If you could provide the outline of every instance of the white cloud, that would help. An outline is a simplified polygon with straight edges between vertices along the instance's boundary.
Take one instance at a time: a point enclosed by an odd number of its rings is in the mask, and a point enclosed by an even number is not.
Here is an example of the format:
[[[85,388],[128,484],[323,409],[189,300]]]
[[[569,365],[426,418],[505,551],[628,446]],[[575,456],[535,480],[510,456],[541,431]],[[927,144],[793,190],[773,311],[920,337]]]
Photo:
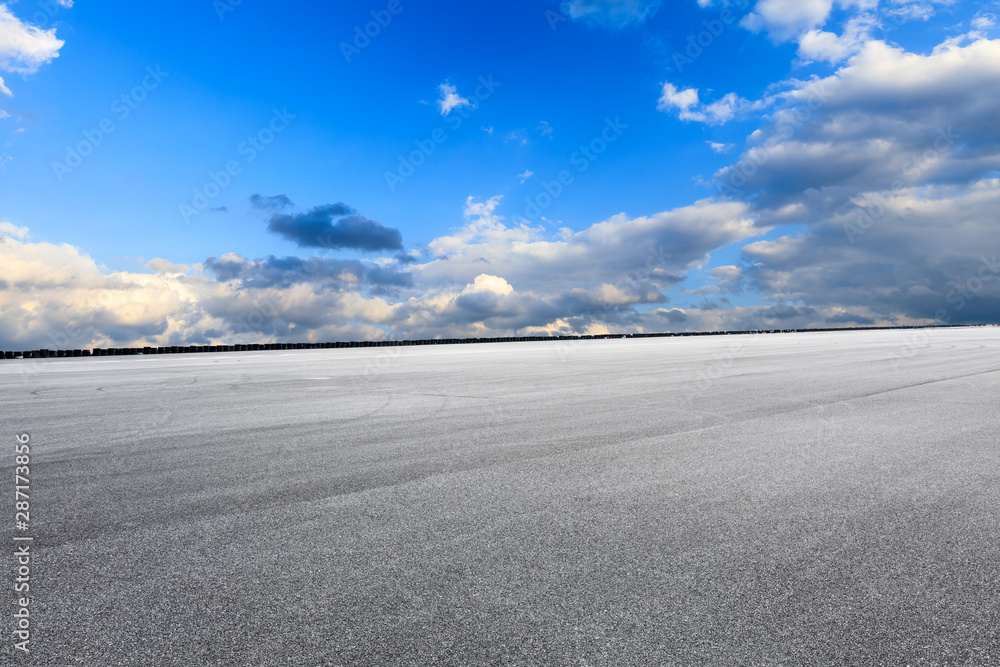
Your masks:
[[[720,154],[724,154],[730,152],[735,146],[734,144],[720,143],[719,142],[707,141],[707,143],[714,152]]]
[[[779,42],[789,41],[810,30],[823,25],[826,21],[832,8],[833,0],[759,0],[753,11],[741,20],[741,25],[754,32],[767,32],[772,39]]]
[[[737,115],[751,108],[751,103],[731,92],[714,102],[704,106],[702,112],[693,112],[688,115],[690,119],[711,124],[722,124],[732,119]]]
[[[534,172],[530,170],[526,170],[526,171],[518,175],[521,184],[525,183],[526,181],[534,175]]]
[[[21,21],[14,15],[6,4],[0,4],[0,69],[10,72],[25,75],[34,73],[40,67],[57,57],[64,42],[55,36],[55,29],[44,30]]]
[[[878,41],[870,41],[832,76],[800,83],[794,89],[779,96],[779,107],[772,115],[773,124],[764,127],[751,152],[744,154],[741,163],[722,170],[717,176],[720,182],[735,185],[764,205],[779,207],[788,203],[788,198],[827,188],[887,188],[899,178],[971,180],[1000,167],[1000,141],[995,120],[1000,114],[1000,98],[991,93],[1000,86],[1000,40],[980,40],[963,47],[953,46],[924,55],[911,53]]]
[[[474,281],[466,286],[461,293],[466,294],[485,292],[501,295],[509,295],[514,291],[512,286],[505,280],[499,277],[486,274],[481,274],[475,277]]]
[[[502,197],[465,200],[463,225],[429,242],[429,256],[403,267],[387,261],[281,258],[247,259],[233,253],[190,267],[159,258],[145,264],[151,272],[106,273],[78,248],[30,241],[27,228],[0,222],[0,346],[64,347],[49,341],[72,339],[76,348],[97,344],[178,344],[203,340],[324,340],[354,338],[498,335],[532,332],[566,333],[587,331],[786,327],[930,322],[942,308],[957,320],[985,320],[1000,312],[1000,279],[987,281],[959,302],[955,296],[996,252],[996,211],[1000,209],[1000,96],[1000,40],[978,39],[969,43],[947,43],[929,53],[917,54],[868,39],[827,77],[789,83],[790,89],[763,102],[748,102],[734,96],[703,105],[696,89],[664,85],[663,111],[718,120],[767,103],[775,108],[738,163],[720,171],[720,180],[741,174],[740,200],[706,199],[687,206],[648,215],[619,214],[599,222],[577,220],[580,231],[533,226],[504,218]],[[741,261],[707,270],[708,284],[678,298],[710,297],[700,304],[665,304],[687,275],[704,270],[715,251],[745,243]],[[763,294],[770,303],[760,307],[725,307],[725,294]],[[787,223],[805,231],[760,240],[759,235]],[[848,224],[864,232],[848,236]],[[714,151],[728,146],[709,142]]]
[[[247,259],[232,252],[190,267],[158,257],[145,264],[154,273],[124,272],[108,273],[74,246],[27,242],[28,230],[6,223],[0,225],[0,348],[124,346],[357,338],[412,337],[498,335],[530,331],[593,331],[612,321],[618,326],[643,326],[634,306],[665,303],[663,290],[683,279],[685,272],[703,264],[712,251],[759,233],[743,204],[705,201],[684,208],[636,218],[618,215],[577,232],[508,225],[499,212],[500,196],[481,201],[469,197],[464,208],[467,225],[428,244],[437,258],[403,267],[332,258],[279,258]]]
[[[693,121],[714,125],[723,124],[750,110],[761,107],[769,102],[751,102],[733,93],[728,93],[719,99],[709,104],[705,104],[699,101],[698,89],[692,88],[678,90],[673,84],[666,82],[663,86],[657,106],[658,110],[666,112],[676,110],[680,120]]]
[[[469,100],[459,95],[457,91],[457,87],[451,84],[446,81],[439,85],[439,95],[438,104],[441,115],[446,116],[455,109],[466,106],[472,106]]]
[[[673,109],[677,109],[684,112],[699,104],[698,89],[690,88],[683,90],[678,90],[676,86],[668,82],[663,84],[661,96],[658,102],[657,108],[662,111]]]
[[[702,201],[690,206],[636,219],[620,214],[577,232],[558,233],[551,237],[542,227],[510,226],[497,212],[501,198],[495,197],[482,203],[469,198],[466,207],[467,225],[428,244],[438,259],[413,267],[414,278],[427,285],[469,283],[485,266],[502,267],[502,277],[515,285],[530,285],[534,291],[549,294],[606,283],[619,285],[640,270],[648,272],[641,282],[664,289],[674,283],[687,271],[702,263],[711,251],[760,232],[746,213],[747,207],[743,203]]]
[[[842,33],[838,35],[831,32],[816,30],[811,30],[800,37],[798,55],[806,61],[825,61],[831,64],[839,63],[861,50],[864,44],[871,39],[872,32],[878,27],[878,23],[872,15],[864,14],[850,18],[846,24]]]
[[[185,274],[191,272],[191,266],[180,264],[175,264],[163,258],[155,258],[150,260],[146,264],[147,268],[157,273],[162,273]]]
[[[158,258],[147,265],[158,273],[105,272],[89,257],[73,246],[27,242],[27,229],[0,222],[0,349],[71,348],[249,342],[276,340],[319,340],[385,338],[381,324],[391,320],[400,307],[377,295],[362,295],[364,287],[346,279],[339,287],[326,285],[306,263],[305,281],[252,283],[238,278],[227,281],[206,276],[201,265],[189,267]],[[253,272],[274,258],[253,263],[230,253],[223,259]],[[313,266],[322,266],[323,261],[337,261],[318,259]]]
[[[954,4],[956,0],[892,0],[890,5],[886,7],[887,14],[893,17],[894,21],[907,20],[919,20],[926,21],[937,12],[937,5],[948,6]]]
[[[740,286],[812,307],[816,314],[791,319],[799,323],[818,316],[832,323],[928,323],[942,310],[955,321],[987,321],[1000,311],[1000,280],[994,281],[971,297],[962,297],[956,286],[967,283],[995,250],[995,211],[1000,209],[1000,134],[996,123],[1000,110],[1000,40],[979,39],[964,45],[949,40],[927,54],[912,53],[879,41],[869,41],[830,77],[803,82],[779,96],[779,107],[740,162],[720,171],[718,180],[735,188],[736,195],[754,203],[751,209],[761,226],[805,225],[807,232],[748,244]]]
[[[971,24],[974,29],[980,31],[986,31],[996,26],[996,16],[989,14],[984,14],[980,12],[972,21]]]
[[[25,239],[29,231],[27,227],[14,225],[8,221],[0,221],[0,236],[7,236],[21,240]]]

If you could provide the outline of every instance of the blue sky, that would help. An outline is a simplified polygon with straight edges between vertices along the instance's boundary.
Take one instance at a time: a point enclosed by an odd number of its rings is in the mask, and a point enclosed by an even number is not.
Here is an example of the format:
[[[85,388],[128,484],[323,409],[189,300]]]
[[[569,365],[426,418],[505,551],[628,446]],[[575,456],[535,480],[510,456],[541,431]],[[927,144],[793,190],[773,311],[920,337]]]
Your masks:
[[[891,0],[615,0],[443,2],[413,0],[331,3],[17,1],[0,3],[0,347],[201,342],[649,331],[995,321],[1000,300],[995,265],[1000,60],[995,1]]]

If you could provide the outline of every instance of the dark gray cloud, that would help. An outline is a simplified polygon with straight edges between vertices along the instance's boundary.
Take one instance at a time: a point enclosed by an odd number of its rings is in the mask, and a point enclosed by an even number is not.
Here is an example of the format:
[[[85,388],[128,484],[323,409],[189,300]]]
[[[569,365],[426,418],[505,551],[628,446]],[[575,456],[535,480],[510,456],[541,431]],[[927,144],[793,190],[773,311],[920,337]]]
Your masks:
[[[277,211],[289,208],[294,205],[287,196],[282,194],[271,196],[266,196],[255,194],[250,197],[251,206],[260,210]]]
[[[268,230],[296,243],[301,247],[337,249],[348,248],[366,251],[403,250],[402,237],[398,229],[385,227],[376,221],[365,218],[343,203],[336,203],[316,207],[305,213],[293,214],[273,213],[268,224]]]
[[[205,260],[204,267],[221,282],[240,281],[244,287],[251,288],[286,287],[301,283],[315,283],[350,289],[395,288],[412,286],[412,278],[410,274],[391,267],[382,267],[367,265],[357,260],[315,257],[304,259],[292,256],[282,257],[269,256],[252,260],[230,254],[221,258],[211,257]]]
[[[832,316],[826,317],[825,322],[832,325],[871,325],[875,324],[875,319],[847,312]]]

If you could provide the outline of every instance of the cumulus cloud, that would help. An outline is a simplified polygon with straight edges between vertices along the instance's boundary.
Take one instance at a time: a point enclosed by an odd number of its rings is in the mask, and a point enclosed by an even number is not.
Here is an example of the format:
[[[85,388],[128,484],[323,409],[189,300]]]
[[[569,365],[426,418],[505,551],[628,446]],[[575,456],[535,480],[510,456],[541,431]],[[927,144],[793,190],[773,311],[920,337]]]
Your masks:
[[[308,247],[334,249],[350,248],[364,251],[403,250],[402,237],[398,229],[388,228],[377,222],[358,215],[356,211],[343,203],[336,203],[316,207],[305,213],[294,214],[272,213],[268,223],[268,230],[296,243],[301,247]]]
[[[33,74],[42,66],[57,57],[64,42],[55,36],[55,29],[44,30],[22,21],[15,16],[6,3],[0,5],[0,70],[23,75]],[[10,97],[11,93],[0,77],[0,93]]]
[[[508,224],[498,213],[500,196],[481,201],[470,198],[465,205],[466,225],[428,244],[435,258],[403,265],[332,258],[269,257],[250,259],[231,252],[189,267],[157,257],[144,265],[152,273],[122,272],[107,274],[76,247],[27,242],[28,230],[5,223],[0,248],[0,278],[6,286],[0,295],[0,346],[68,347],[275,340],[333,340],[351,338],[469,336],[606,331],[606,327],[664,326],[681,318],[680,310],[667,316],[646,316],[635,310],[667,303],[663,290],[683,280],[685,271],[704,262],[712,251],[758,233],[741,203],[704,201],[690,207],[637,218],[618,215],[574,233],[566,231],[550,237],[543,229]],[[693,327],[698,319],[684,317]],[[346,215],[347,206],[335,210]]]
[[[32,241],[27,228],[0,221],[0,348],[210,342],[492,335],[835,326],[993,321],[1000,310],[1000,266],[997,262],[996,211],[1000,209],[1000,102],[1000,41],[968,38],[919,55],[877,40],[867,40],[828,76],[791,82],[771,99],[768,119],[752,136],[739,159],[716,175],[721,192],[689,205],[646,215],[623,213],[555,232],[504,216],[502,197],[465,200],[462,225],[430,241],[421,255],[403,254],[400,233],[363,218],[342,203],[293,214],[287,197],[258,198],[252,203],[267,214],[275,231],[305,246],[398,251],[398,257],[372,261],[226,254],[187,266],[161,258],[148,261],[145,272],[108,273],[75,247]],[[704,112],[696,90],[671,88],[665,96],[672,111]],[[707,270],[714,252],[735,246],[741,259]],[[707,275],[707,284],[686,286],[690,275]]]
[[[954,0],[888,0],[881,3],[877,0],[757,0],[753,10],[741,20],[740,25],[753,32],[764,33],[775,43],[796,42],[799,47],[798,54],[804,62],[821,61],[836,65],[860,50],[876,33],[884,39],[906,22],[912,20],[927,20],[941,7],[954,4]],[[703,7],[712,4],[730,5],[729,0],[723,0],[717,3],[699,2]],[[974,22],[973,37],[983,37],[981,33]],[[845,19],[832,12],[835,7],[844,11]],[[842,21],[840,27],[826,25]]]
[[[938,179],[967,182],[1000,167],[1000,140],[994,119],[1000,114],[1000,99],[991,93],[1000,82],[1000,40],[979,40],[962,48],[956,46],[924,55],[911,53],[879,41],[871,41],[832,76],[805,82],[783,95],[783,106],[774,112],[774,124],[764,127],[755,146],[736,164],[719,171],[718,182],[732,185],[770,207],[785,206],[788,197],[823,196],[844,198],[860,188],[885,189],[898,180],[902,184]]]
[[[807,303],[818,307],[847,309],[865,316],[906,323],[939,321],[983,323],[993,321],[1000,310],[1000,271],[995,250],[995,211],[1000,204],[1000,181],[989,179],[967,185],[912,188],[879,197],[879,209],[865,207],[836,212],[830,211],[805,234],[752,243],[743,249],[746,258],[745,279],[758,292],[780,295],[790,301]],[[857,225],[863,213],[871,220],[861,237],[853,239],[844,233],[844,225]]]
[[[204,261],[204,269],[215,276],[220,282],[237,281],[243,286],[252,288],[281,286],[286,287],[300,283],[310,283],[326,287],[345,288],[361,291],[372,289],[379,291],[392,287],[404,287],[412,285],[412,276],[395,268],[369,264],[356,260],[314,257],[305,259],[293,256],[279,257],[272,256],[250,260],[232,252],[219,258],[211,257]]]
[[[754,10],[742,19],[741,25],[754,32],[766,31],[770,37],[776,41],[782,42],[794,39],[803,33],[824,24],[829,16],[834,0],[758,0]]]
[[[751,211],[761,226],[804,225],[807,231],[746,245],[739,286],[790,303],[808,303],[827,322],[882,323],[987,322],[1000,313],[1000,273],[994,274],[995,211],[1000,203],[1000,133],[994,120],[1000,116],[1000,100],[992,92],[1000,87],[1000,41],[980,39],[965,45],[948,43],[928,54],[915,54],[879,41],[870,41],[831,76],[800,83],[783,96],[772,123],[762,128],[738,163],[719,171],[718,182],[734,196],[752,203]]]
[[[8,349],[21,345],[39,347],[65,348],[120,339],[122,333],[129,340],[151,336],[167,336],[180,325],[187,290],[172,288],[169,280],[147,274],[103,273],[92,259],[67,244],[34,243],[6,234],[0,238],[0,278],[6,285],[0,292],[0,339]]]
[[[0,224],[0,236],[7,236],[21,240],[25,239],[29,231],[27,227],[15,225],[7,221],[2,221]]]
[[[678,109],[683,113],[699,105],[698,89],[692,88],[680,90],[672,83],[667,82],[663,84],[661,95],[658,104],[658,109],[662,111],[673,109]]]
[[[633,218],[620,214],[576,232],[548,234],[545,229],[524,224],[510,224],[496,212],[502,198],[495,197],[483,202],[469,198],[465,208],[466,225],[428,244],[436,259],[413,267],[415,278],[420,284],[467,284],[480,274],[485,260],[491,266],[503,267],[503,277],[514,285],[531,285],[533,289],[550,295],[575,288],[590,289],[604,283],[619,285],[645,298],[660,299],[662,290],[682,280],[684,273],[704,262],[712,251],[759,233],[744,203],[705,200],[689,206],[652,215]]]
[[[845,25],[843,32],[839,35],[832,32],[812,29],[798,39],[799,45],[798,54],[805,61],[825,61],[831,64],[838,64],[859,51],[872,37],[879,24],[872,14],[864,14],[850,18]]]
[[[0,228],[0,349],[71,348],[307,340],[378,339],[388,335],[380,323],[390,319],[394,308],[381,295],[409,285],[409,277],[389,267],[378,267],[351,260],[279,258],[248,260],[237,255],[209,258],[204,265],[184,266],[158,257],[146,265],[155,273],[107,272],[74,246],[26,241],[28,233],[12,226]]]
[[[663,112],[677,111],[680,120],[701,122],[712,125],[721,125],[753,109],[761,108],[769,102],[751,102],[731,92],[711,103],[705,104],[699,100],[698,89],[692,88],[681,90],[671,83],[663,83],[661,94],[656,108]]]
[[[185,274],[191,271],[191,267],[187,265],[173,263],[168,260],[161,258],[155,258],[146,263],[146,267],[158,274]]]

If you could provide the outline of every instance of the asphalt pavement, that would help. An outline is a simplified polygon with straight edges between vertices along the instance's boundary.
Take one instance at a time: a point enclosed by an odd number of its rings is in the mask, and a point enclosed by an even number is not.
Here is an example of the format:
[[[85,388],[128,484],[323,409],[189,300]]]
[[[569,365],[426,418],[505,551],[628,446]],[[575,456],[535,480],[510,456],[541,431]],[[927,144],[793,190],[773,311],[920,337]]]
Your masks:
[[[216,354],[0,361],[0,468],[9,516],[0,522],[8,592],[16,583],[15,536],[30,537],[30,655],[14,648],[18,592],[5,615],[3,664],[71,667],[207,665],[330,667],[337,665],[728,665],[1000,665],[1000,327],[227,353]],[[30,435],[30,523],[23,532],[14,525],[15,435]]]

